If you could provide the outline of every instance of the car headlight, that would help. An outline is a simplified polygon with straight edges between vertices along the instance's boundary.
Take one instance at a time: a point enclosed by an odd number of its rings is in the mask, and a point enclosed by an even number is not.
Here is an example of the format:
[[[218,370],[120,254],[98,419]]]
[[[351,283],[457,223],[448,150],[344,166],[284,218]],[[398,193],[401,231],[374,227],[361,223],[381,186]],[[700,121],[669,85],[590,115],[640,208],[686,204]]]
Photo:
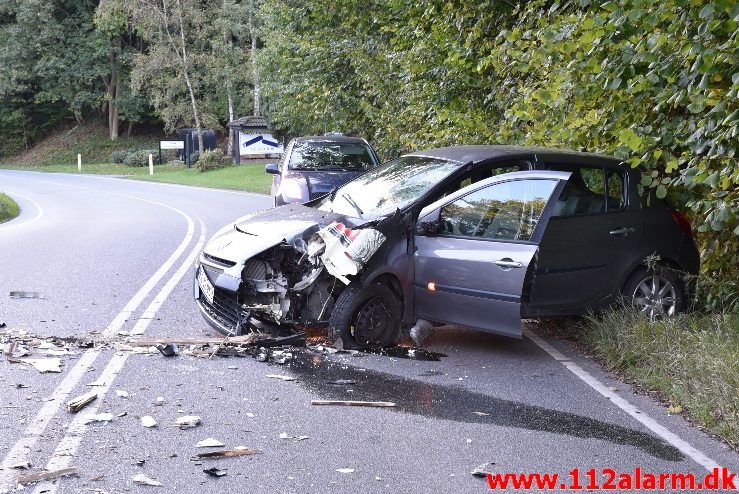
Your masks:
[[[302,199],[302,188],[300,184],[297,180],[293,179],[284,179],[281,183],[279,189],[279,193],[287,200],[292,199],[298,201]]]

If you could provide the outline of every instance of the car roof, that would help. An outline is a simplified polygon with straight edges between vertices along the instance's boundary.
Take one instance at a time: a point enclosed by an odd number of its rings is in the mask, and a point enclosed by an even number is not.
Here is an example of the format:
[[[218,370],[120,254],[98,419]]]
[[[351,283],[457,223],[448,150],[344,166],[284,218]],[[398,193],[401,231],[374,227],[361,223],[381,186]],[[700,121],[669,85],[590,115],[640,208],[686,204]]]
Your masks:
[[[347,143],[368,144],[364,139],[356,137],[345,136],[339,135],[331,135],[327,136],[306,136],[296,137],[293,142],[328,142]]]
[[[533,146],[485,145],[462,145],[422,150],[407,154],[411,156],[418,156],[444,159],[464,163],[475,163],[498,158],[524,158],[534,154],[543,160],[555,158],[566,158],[574,164],[584,164],[595,161],[601,164],[617,167],[621,167],[621,161],[613,157],[599,154]]]

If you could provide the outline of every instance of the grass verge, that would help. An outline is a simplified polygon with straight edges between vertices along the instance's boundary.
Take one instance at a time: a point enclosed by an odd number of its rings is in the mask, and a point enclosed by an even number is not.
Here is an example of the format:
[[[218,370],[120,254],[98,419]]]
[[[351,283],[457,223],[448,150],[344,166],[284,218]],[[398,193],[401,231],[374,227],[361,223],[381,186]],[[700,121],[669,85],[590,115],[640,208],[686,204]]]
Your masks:
[[[12,219],[16,217],[20,214],[20,208],[14,200],[8,196],[0,192],[0,223],[3,223]]]
[[[131,167],[119,164],[104,163],[100,164],[82,164],[82,174],[97,174],[121,176],[126,178],[149,181],[217,188],[263,193],[269,193],[272,181],[272,175],[265,173],[264,167],[265,161],[226,167],[206,172],[200,172],[194,167],[188,168],[180,164],[174,164],[154,165],[154,175],[150,176],[148,167]],[[77,166],[72,164],[59,164],[40,166],[28,166],[3,164],[0,168],[59,173],[77,173]]]
[[[676,317],[650,322],[637,312],[630,310],[615,310],[601,315],[587,318],[580,338],[609,369],[621,372],[640,386],[657,392],[665,401],[669,401],[671,412],[686,413],[689,418],[726,440],[736,451],[739,447],[739,351],[739,315],[682,314]]]

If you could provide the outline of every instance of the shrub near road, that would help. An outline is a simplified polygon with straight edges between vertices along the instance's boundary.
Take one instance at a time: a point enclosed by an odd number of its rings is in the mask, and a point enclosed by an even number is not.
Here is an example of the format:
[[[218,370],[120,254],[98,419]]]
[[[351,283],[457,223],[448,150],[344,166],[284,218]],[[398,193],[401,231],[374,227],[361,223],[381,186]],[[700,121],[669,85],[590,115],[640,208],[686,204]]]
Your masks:
[[[20,213],[20,209],[17,203],[13,199],[6,195],[0,192],[0,223],[3,223],[18,216]]]

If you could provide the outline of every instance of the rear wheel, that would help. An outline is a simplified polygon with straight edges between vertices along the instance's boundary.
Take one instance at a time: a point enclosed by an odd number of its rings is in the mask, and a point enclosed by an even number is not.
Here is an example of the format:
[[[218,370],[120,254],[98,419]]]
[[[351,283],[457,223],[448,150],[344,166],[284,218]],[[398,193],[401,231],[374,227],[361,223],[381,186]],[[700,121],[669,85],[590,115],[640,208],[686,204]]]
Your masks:
[[[659,266],[654,269],[640,268],[632,274],[624,287],[623,293],[633,306],[653,320],[663,316],[672,316],[685,310],[684,285],[673,270]]]
[[[338,297],[332,311],[329,321],[329,332],[332,339],[336,341],[340,339],[345,348],[385,347],[396,342],[400,334],[402,314],[402,306],[398,296],[386,285],[377,283],[366,287],[356,284],[349,285]]]

